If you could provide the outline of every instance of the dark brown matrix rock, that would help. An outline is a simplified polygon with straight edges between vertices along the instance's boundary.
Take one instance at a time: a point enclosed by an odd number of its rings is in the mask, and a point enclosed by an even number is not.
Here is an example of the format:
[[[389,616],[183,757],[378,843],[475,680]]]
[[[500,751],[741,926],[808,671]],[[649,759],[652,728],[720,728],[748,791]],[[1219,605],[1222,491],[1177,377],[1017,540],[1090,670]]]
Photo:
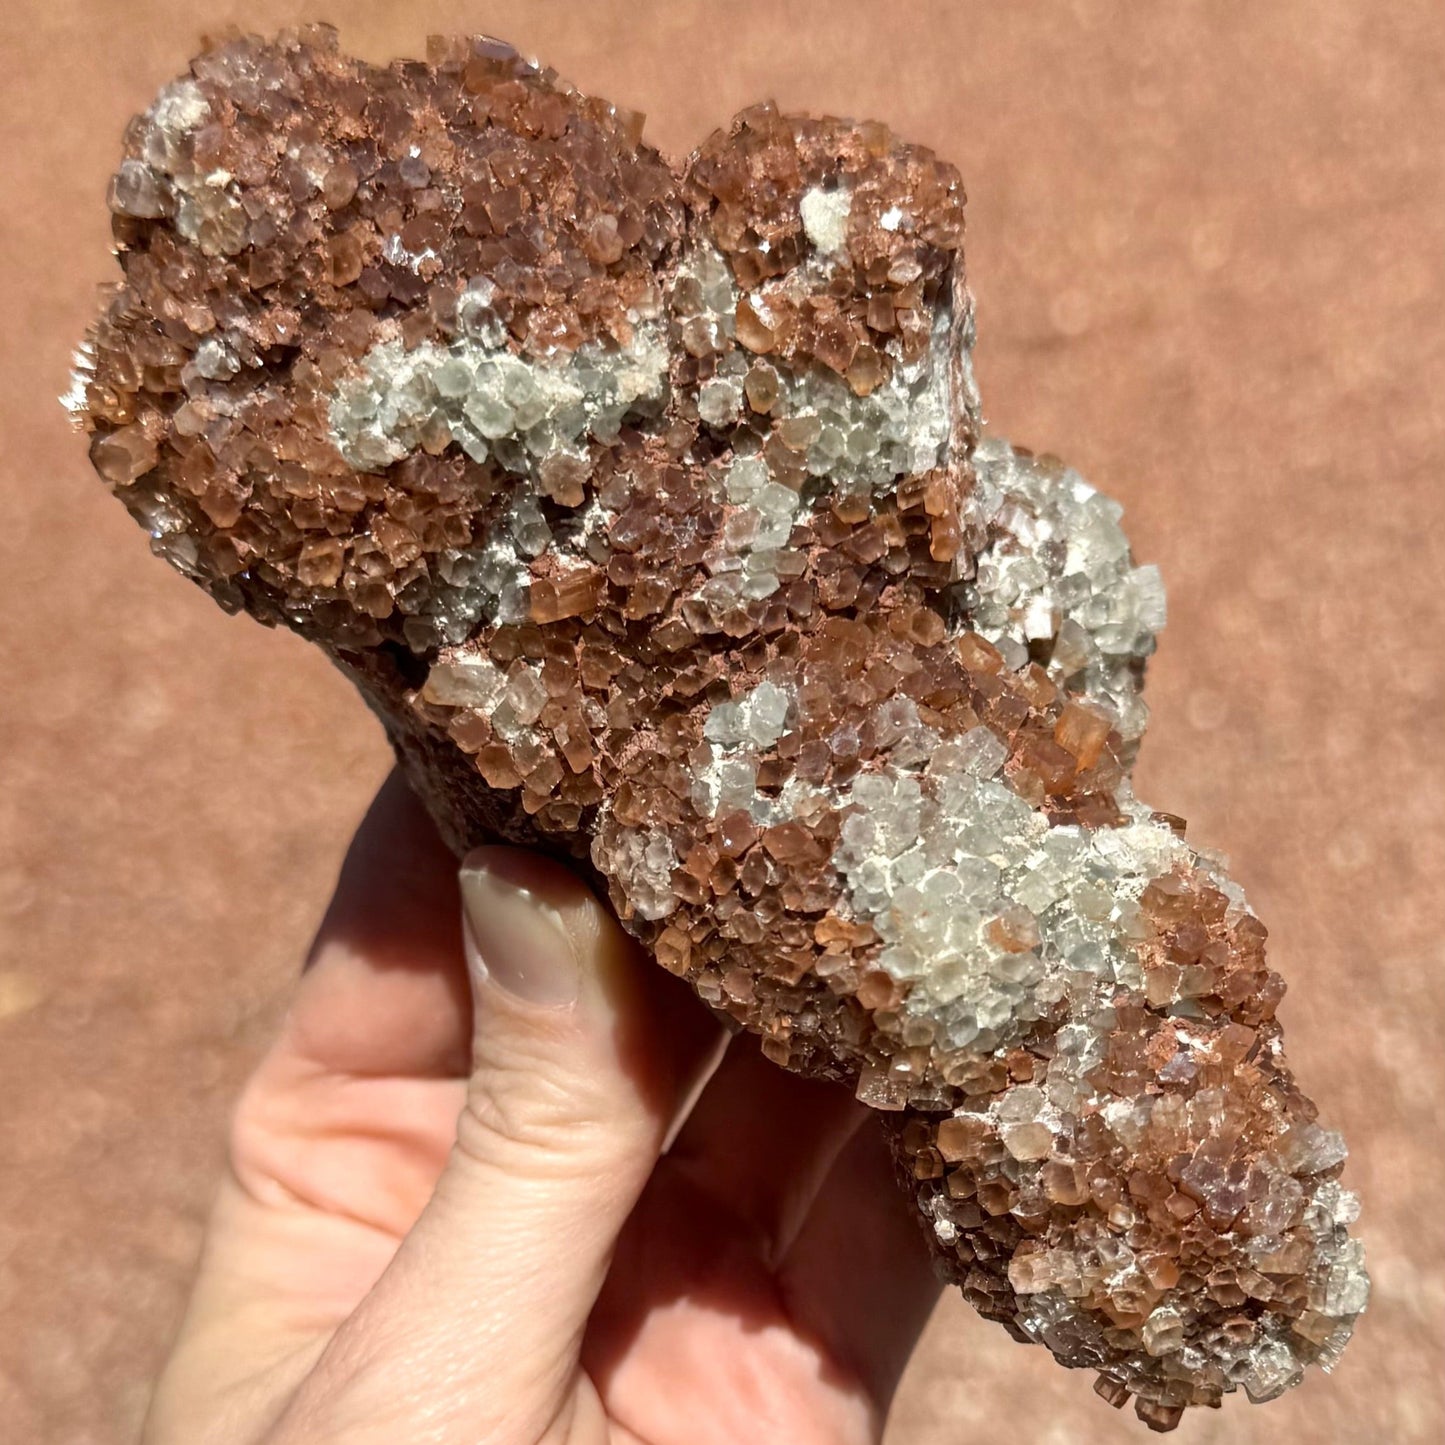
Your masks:
[[[494,40],[433,40],[428,59],[376,69],[344,56],[328,28],[217,43],[130,125],[109,200],[123,275],[81,352],[73,405],[91,437],[91,460],[167,559],[224,605],[312,638],[358,685],[453,846],[501,838],[567,855],[603,886],[626,927],[782,1066],[839,1081],[888,1117],[900,1170],[943,1271],[984,1315],[1098,1376],[1099,1393],[1160,1430],[1239,1387],[1265,1401],[1338,1357],[1368,1296],[1352,1198],[1337,1182],[1345,1152],[1285,1067],[1263,929],[1217,857],[1184,843],[1182,822],[1136,801],[1128,777],[1145,716],[1138,689],[1164,610],[1156,571],[1133,565],[1114,505],[1061,464],[979,437],[960,179],[951,166],[879,125],[748,109],[676,167],[641,140],[642,118],[581,94]]]

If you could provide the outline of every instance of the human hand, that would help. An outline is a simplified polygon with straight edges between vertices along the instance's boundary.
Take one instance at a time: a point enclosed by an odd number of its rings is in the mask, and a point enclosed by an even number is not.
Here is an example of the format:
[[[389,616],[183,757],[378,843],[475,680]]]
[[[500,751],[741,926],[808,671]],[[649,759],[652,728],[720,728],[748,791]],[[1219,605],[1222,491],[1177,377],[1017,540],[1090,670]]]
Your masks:
[[[584,885],[561,866],[514,849],[478,849],[463,868],[464,931],[454,862],[402,781],[392,776],[358,832],[282,1033],[243,1094],[192,1301],[153,1402],[146,1445],[561,1445],[735,1445],[875,1441],[899,1375],[938,1290],[875,1121],[841,1089],[788,1075],[762,1059],[752,1038],[734,1040],[699,1094],[726,1036],[686,988],[646,959]]]

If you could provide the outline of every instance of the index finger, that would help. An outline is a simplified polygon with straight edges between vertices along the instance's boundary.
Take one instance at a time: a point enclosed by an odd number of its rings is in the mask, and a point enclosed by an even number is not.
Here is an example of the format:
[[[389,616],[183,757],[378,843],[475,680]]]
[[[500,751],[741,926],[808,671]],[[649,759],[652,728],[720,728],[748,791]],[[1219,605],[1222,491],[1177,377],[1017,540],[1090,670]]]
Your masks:
[[[310,951],[305,979],[295,998],[281,1043],[327,1071],[338,1074],[465,1078],[469,1067],[471,1005],[462,947],[456,861],[399,771],[393,770],[380,789],[356,835],[341,870],[337,888]]]

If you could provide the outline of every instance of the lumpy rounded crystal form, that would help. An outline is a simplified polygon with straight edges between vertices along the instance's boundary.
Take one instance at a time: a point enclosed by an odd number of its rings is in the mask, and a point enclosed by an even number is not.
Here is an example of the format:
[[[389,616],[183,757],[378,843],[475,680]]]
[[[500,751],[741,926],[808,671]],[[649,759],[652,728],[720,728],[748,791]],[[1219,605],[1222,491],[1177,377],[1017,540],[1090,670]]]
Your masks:
[[[130,126],[109,197],[122,274],[78,358],[72,406],[90,435],[92,462],[169,561],[223,604],[312,638],[348,673],[383,720],[416,787],[457,849],[497,837],[562,853],[605,888],[622,922],[709,1005],[753,1032],[770,1060],[845,1085],[887,1118],[902,1176],[942,1270],[986,1317],[1099,1376],[1099,1394],[1159,1429],[1237,1389],[1265,1401],[1339,1356],[1368,1293],[1339,1136],[1323,1127],[1284,1063],[1264,930],[1220,860],[1134,796],[1129,773],[1147,717],[1139,688],[1165,609],[1157,571],[1133,564],[1116,506],[1061,463],[980,436],[960,180],[951,166],[879,126],[748,109],[676,167],[641,140],[641,117],[585,96],[494,40],[433,40],[428,60],[375,68],[346,57],[327,28],[233,40],[209,49]]]

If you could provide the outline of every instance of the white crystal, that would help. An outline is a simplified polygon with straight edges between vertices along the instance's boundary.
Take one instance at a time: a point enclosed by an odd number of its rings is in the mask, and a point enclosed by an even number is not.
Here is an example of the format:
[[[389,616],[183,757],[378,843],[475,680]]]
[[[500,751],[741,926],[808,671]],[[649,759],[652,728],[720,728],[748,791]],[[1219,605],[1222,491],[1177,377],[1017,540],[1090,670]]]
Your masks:
[[[805,232],[811,244],[820,252],[829,253],[840,250],[846,242],[848,222],[851,211],[851,194],[845,186],[829,190],[814,186],[804,193],[800,201],[800,212]]]

